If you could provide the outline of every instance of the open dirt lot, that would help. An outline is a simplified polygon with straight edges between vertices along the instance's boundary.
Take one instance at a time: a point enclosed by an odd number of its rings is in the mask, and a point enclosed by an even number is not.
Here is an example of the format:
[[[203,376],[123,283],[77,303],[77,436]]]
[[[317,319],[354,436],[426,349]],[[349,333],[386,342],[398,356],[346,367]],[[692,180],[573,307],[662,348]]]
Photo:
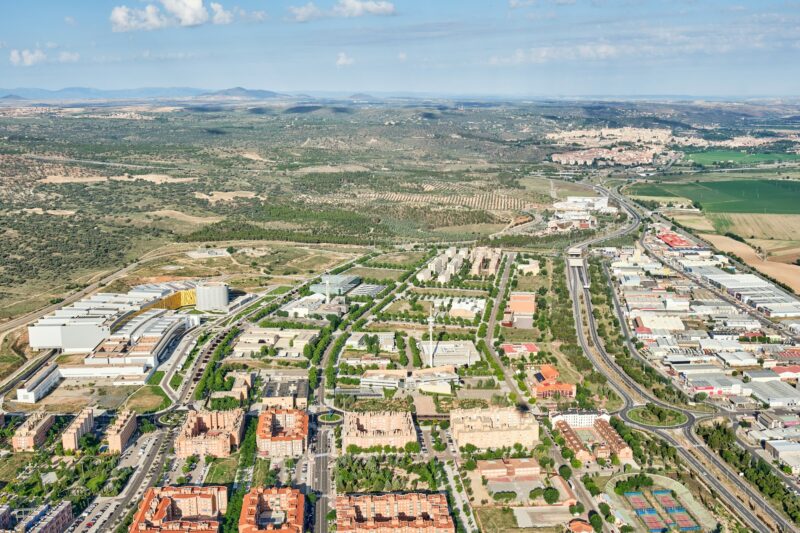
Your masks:
[[[171,218],[181,222],[186,222],[192,224],[208,224],[218,222],[223,219],[222,217],[212,216],[203,217],[190,215],[176,210],[159,210],[150,212],[152,215]]]
[[[297,175],[331,173],[356,172],[368,172],[370,169],[361,165],[349,164],[335,166],[329,165],[311,166],[300,168],[292,172]]]
[[[724,236],[708,234],[701,234],[700,236],[705,239],[718,249],[727,252],[731,252],[737,255],[750,266],[786,284],[797,292],[800,292],[800,266],[770,261],[764,261],[758,256],[753,248],[746,244]]]
[[[255,192],[251,191],[230,191],[226,192],[216,191],[212,191],[209,195],[199,192],[195,192],[194,195],[197,198],[206,200],[213,203],[236,200],[238,198],[246,198],[251,199],[257,196]]]
[[[195,178],[176,178],[163,174],[153,174],[131,175],[125,175],[115,176],[90,176],[68,175],[49,175],[44,179],[40,183],[56,184],[75,183],[91,183],[104,182],[109,180],[120,181],[127,181],[144,180],[155,184],[174,183],[183,183],[195,181]]]
[[[790,264],[794,264],[800,257],[800,240],[790,240],[752,239],[747,241],[768,253],[768,257],[770,261]]]
[[[16,410],[29,412],[41,409],[52,412],[63,413],[76,413],[88,405],[96,405],[102,409],[118,409],[139,386],[114,386],[110,384],[96,384],[86,380],[64,380],[51,393],[36,404],[17,403],[12,400],[17,396],[14,389],[4,399]]]

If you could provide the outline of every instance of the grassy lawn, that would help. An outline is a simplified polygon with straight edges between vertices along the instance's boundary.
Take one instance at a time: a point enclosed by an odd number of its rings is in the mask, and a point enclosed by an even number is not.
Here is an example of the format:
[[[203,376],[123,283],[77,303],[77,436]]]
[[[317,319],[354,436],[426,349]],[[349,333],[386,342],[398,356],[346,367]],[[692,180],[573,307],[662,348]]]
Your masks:
[[[271,462],[267,459],[260,459],[260,458],[256,460],[253,475],[253,486],[262,486],[265,482],[269,476]]]
[[[383,281],[389,280],[390,281],[397,281],[406,271],[382,268],[360,267],[354,267],[343,273],[347,275],[353,275],[368,279]]]
[[[127,407],[138,413],[143,414],[159,411],[166,408],[171,404],[171,400],[167,396],[165,392],[158,386],[152,385],[147,385],[142,387],[130,396],[126,404]]]
[[[183,377],[181,374],[177,373],[172,376],[172,377],[169,382],[169,386],[174,390],[177,390],[180,386],[183,381]]]
[[[149,385],[156,385],[160,384],[163,378],[164,378],[165,372],[160,370],[154,372],[147,381],[148,386]]]
[[[506,342],[514,343],[531,342],[537,342],[536,340],[539,336],[539,332],[537,328],[529,329],[525,329],[501,327],[500,332]]]
[[[666,427],[678,425],[685,423],[687,419],[686,415],[675,410],[661,408],[659,412],[648,410],[648,406],[643,406],[632,409],[628,414],[632,420],[641,424],[651,426]],[[660,411],[661,416],[657,415]]]
[[[425,256],[425,252],[408,251],[410,252],[396,252],[384,254],[376,257],[370,261],[376,264],[383,264],[395,266],[399,268],[407,268],[415,265]]]
[[[35,455],[31,452],[19,452],[17,453],[10,454],[0,460],[0,482],[4,482],[7,483],[16,479],[18,470],[19,470]]]
[[[209,470],[204,483],[209,484],[227,485],[234,481],[239,461],[239,454],[235,454],[227,458],[215,458]]]
[[[481,527],[482,531],[497,533],[554,533],[561,532],[564,528],[543,527],[545,528],[519,528],[512,510],[509,508],[482,507],[475,510],[476,516]]]

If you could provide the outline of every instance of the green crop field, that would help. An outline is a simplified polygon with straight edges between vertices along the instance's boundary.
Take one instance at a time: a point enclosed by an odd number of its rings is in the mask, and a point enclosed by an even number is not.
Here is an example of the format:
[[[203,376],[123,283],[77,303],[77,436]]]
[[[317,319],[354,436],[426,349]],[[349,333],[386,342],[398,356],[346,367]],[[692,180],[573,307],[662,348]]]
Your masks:
[[[800,182],[780,180],[737,180],[733,181],[714,181],[698,183],[672,184],[645,184],[632,186],[627,193],[638,196],[675,196],[687,198],[700,203],[704,211],[711,213],[752,213],[775,214],[800,214]]]
[[[800,160],[800,154],[786,153],[750,153],[733,150],[712,150],[700,152],[687,153],[685,158],[702,165],[711,165],[717,163],[725,163],[730,162],[738,164],[753,163],[761,163],[787,161],[796,161]]]

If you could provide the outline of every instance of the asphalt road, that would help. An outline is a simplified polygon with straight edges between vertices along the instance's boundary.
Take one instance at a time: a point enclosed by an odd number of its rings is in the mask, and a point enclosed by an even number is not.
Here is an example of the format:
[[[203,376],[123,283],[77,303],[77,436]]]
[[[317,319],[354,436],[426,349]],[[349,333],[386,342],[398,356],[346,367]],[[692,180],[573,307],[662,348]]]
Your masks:
[[[676,427],[682,431],[683,435],[703,457],[725,474],[727,481],[734,485],[785,531],[794,531],[793,525],[780,513],[771,507],[760,494],[728,467],[695,433],[693,429],[698,420],[693,412],[664,403],[631,379],[605,351],[596,331],[597,328],[592,313],[590,292],[584,281],[589,278],[584,265],[579,267],[571,267],[567,269],[568,283],[573,299],[573,309],[578,337],[584,351],[599,372],[603,374],[617,391],[623,399],[625,406],[618,414],[630,426],[656,434],[674,446],[684,460],[702,476],[707,470],[693,455],[689,453],[673,435],[672,430],[643,426],[631,420],[628,415],[628,411],[635,406],[635,400],[628,391],[635,391],[648,402],[682,412],[687,418],[687,422]],[[734,496],[724,484],[716,483],[716,490],[721,497],[753,530],[766,532],[771,530],[754,512]],[[582,292],[587,310],[588,333],[597,352],[606,364],[600,364],[592,355],[583,326],[578,295]],[[639,215],[621,198],[615,197],[622,207],[632,215],[633,224],[616,233],[623,234],[636,230],[641,222]],[[610,235],[585,241],[577,247],[583,248],[614,236]]]

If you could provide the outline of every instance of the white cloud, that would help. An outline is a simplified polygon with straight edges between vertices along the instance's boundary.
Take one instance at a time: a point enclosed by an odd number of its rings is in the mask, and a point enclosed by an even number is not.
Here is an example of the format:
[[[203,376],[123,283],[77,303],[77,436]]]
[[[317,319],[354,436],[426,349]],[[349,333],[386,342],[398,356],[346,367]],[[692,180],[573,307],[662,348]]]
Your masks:
[[[301,6],[290,6],[288,9],[291,19],[297,22],[305,22],[316,19],[325,18],[333,18],[337,17],[348,18],[358,17],[371,15],[380,16],[392,15],[395,14],[395,7],[393,3],[385,0],[338,0],[331,10],[327,11],[320,8],[311,1],[306,4]]]
[[[354,64],[355,60],[344,52],[339,52],[336,62],[337,68],[348,67]]]
[[[66,16],[64,19],[64,21],[67,25],[71,26],[75,26],[77,23],[76,19],[74,17],[70,16]]]
[[[80,57],[79,53],[75,52],[61,51],[58,56],[58,62],[63,63],[73,63],[79,61]]]
[[[490,59],[490,64],[497,65],[542,64],[556,61],[583,60],[607,60],[623,55],[628,55],[634,51],[627,46],[621,46],[603,43],[556,47],[557,46],[543,46],[526,49],[517,49],[512,55],[504,57],[495,56]]]
[[[125,5],[113,7],[110,18],[114,32],[123,32],[141,30],[148,31],[173,26],[193,27],[208,23],[219,24],[229,24],[234,21],[234,12],[226,10],[222,4],[217,2],[211,2],[207,8],[204,0],[157,0],[158,4],[150,3],[143,8],[131,8]],[[251,20],[263,20],[266,16],[264,12],[256,11],[249,13],[237,8],[236,12],[243,18],[247,17]]]
[[[397,56],[398,61],[402,62],[406,62],[408,58],[406,52],[399,52]]]
[[[209,14],[204,4],[203,0],[159,0],[167,12],[177,18],[180,26],[195,26],[203,24],[209,20]]]
[[[46,60],[47,58],[46,54],[40,49],[31,50],[25,49],[22,50],[12,49],[9,58],[12,65],[29,67],[42,62]]]
[[[395,12],[395,6],[390,2],[382,0],[338,0],[337,4],[334,6],[333,11],[336,15],[343,17],[358,17],[368,15],[393,15]]]
[[[113,8],[110,17],[113,32],[125,32],[139,30],[153,30],[163,28],[168,25],[168,21],[162,14],[158,7],[154,5],[148,5],[143,9],[132,9],[124,5]]]
[[[233,20],[233,14],[229,11],[225,11],[222,5],[215,2],[210,3],[210,7],[213,13],[212,20],[213,24],[230,24]]]
[[[297,22],[305,22],[319,18],[321,18],[325,16],[324,12],[316,6],[312,1],[302,6],[290,6],[288,9],[293,19]]]
[[[536,2],[536,0],[509,0],[509,9],[515,9],[522,8],[534,5]]]
[[[265,11],[248,11],[237,6],[233,8],[234,12],[239,19],[249,22],[254,22],[259,23],[267,20],[268,16]]]

